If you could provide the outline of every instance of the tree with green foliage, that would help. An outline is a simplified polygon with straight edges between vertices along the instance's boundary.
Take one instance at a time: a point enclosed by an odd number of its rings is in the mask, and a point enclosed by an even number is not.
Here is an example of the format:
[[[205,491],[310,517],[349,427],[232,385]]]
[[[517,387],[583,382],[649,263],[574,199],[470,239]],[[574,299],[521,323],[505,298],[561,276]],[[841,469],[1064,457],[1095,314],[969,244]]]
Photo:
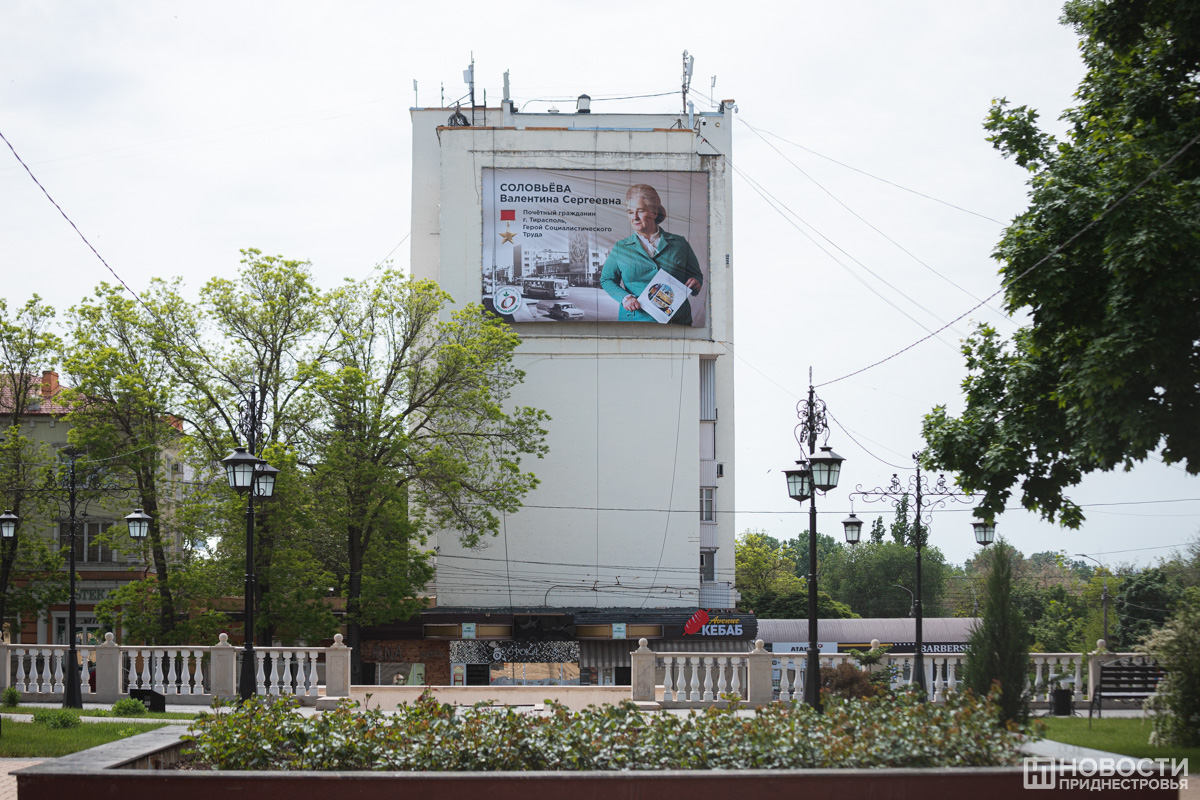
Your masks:
[[[144,642],[176,644],[185,643],[173,634],[179,615],[172,589],[172,573],[193,549],[192,543],[174,539],[171,522],[174,509],[172,488],[183,489],[171,476],[179,460],[182,432],[171,411],[176,405],[175,379],[171,369],[154,343],[155,320],[124,288],[102,283],[91,298],[86,298],[72,310],[62,360],[71,388],[63,390],[64,400],[71,410],[67,416],[70,444],[88,453],[90,459],[106,461],[113,477],[134,487],[135,504],[152,518],[146,541],[157,591],[157,624],[145,633]],[[125,528],[109,531],[109,544],[121,550],[143,545],[117,536]]]
[[[1165,571],[1157,567],[1150,567],[1131,575],[1122,582],[1116,593],[1112,608],[1115,613],[1116,623],[1112,629],[1112,640],[1109,644],[1109,649],[1122,651],[1133,649],[1145,638],[1164,624],[1182,595],[1182,588],[1170,582]]]
[[[251,391],[256,395],[254,427],[261,431],[253,454],[283,468],[285,459],[305,460],[296,450],[306,442],[305,426],[320,414],[308,389],[329,354],[330,344],[342,320],[330,319],[327,299],[312,282],[310,264],[245,249],[237,279],[213,278],[201,288],[198,304],[184,299],[180,282],[155,281],[146,301],[154,311],[154,338],[182,391],[174,415],[183,421],[196,446],[198,462],[218,463],[238,443],[246,443],[239,425],[242,410],[250,407]],[[329,578],[319,559],[300,552],[308,540],[307,491],[298,475],[285,469],[277,479],[276,498],[256,506],[255,553],[256,636],[273,642],[278,631],[288,630],[290,639],[317,640],[333,626],[332,612],[325,600]],[[226,546],[215,551],[230,560],[229,574],[238,574],[238,542],[244,554],[243,501],[226,505],[222,520]],[[304,631],[305,620],[316,623],[316,628]],[[265,604],[265,595],[277,593],[275,600]]]
[[[500,515],[518,512],[523,497],[538,484],[535,475],[522,467],[522,456],[543,456],[546,413],[529,407],[509,408],[509,394],[525,375],[512,364],[519,338],[512,328],[476,305],[441,316],[452,298],[430,281],[415,281],[387,269],[372,280],[348,283],[330,299],[335,318],[342,320],[325,363],[316,369],[312,390],[317,425],[308,429],[314,500],[324,527],[339,536],[345,565],[347,644],[353,648],[352,674],[360,670],[359,626],[405,619],[423,606],[416,593],[433,577],[428,553],[421,550],[426,530],[452,529],[468,547],[499,531]]]
[[[965,410],[956,418],[940,405],[924,419],[929,466],[956,471],[963,490],[985,494],[980,508],[991,515],[1002,512],[1015,485],[1020,484],[1022,506],[1077,528],[1084,514],[1063,492],[1088,473],[1130,467],[1160,448],[1163,460],[1200,473],[1200,261],[1200,82],[1200,18],[1193,0],[1073,0],[1065,6],[1064,21],[1079,33],[1086,73],[1077,92],[1078,104],[1064,112],[1068,134],[1060,141],[1037,128],[1037,112],[996,100],[986,124],[993,145],[1030,173],[1030,206],[1007,229],[994,254],[1002,265],[1007,310],[1032,320],[1006,343],[994,329],[983,325],[963,346],[969,374],[964,382]]]
[[[871,543],[878,544],[883,542],[886,530],[882,517],[878,516],[872,523],[868,538]]]
[[[1164,678],[1158,685],[1156,694],[1147,701],[1148,707],[1159,712],[1152,715],[1153,730],[1149,739],[1152,746],[1200,747],[1200,592],[1192,592],[1191,601],[1182,603],[1176,613],[1159,629],[1150,634],[1142,644],[1142,648],[1167,672]]]
[[[794,574],[804,580],[809,573],[809,537],[806,531],[795,538],[787,540],[782,543],[783,550],[787,556],[794,564]],[[826,534],[817,533],[817,563],[818,575],[823,575],[825,559],[840,548],[840,543],[833,537]]]
[[[795,564],[782,542],[762,531],[747,530],[735,539],[735,587],[744,598],[757,597],[769,592],[780,595],[798,592],[804,584],[796,574]]]
[[[1013,599],[1015,550],[1002,540],[994,544],[980,623],[971,634],[963,670],[963,686],[982,696],[988,694],[996,683],[1001,692],[998,707],[1001,722],[1026,723],[1029,714],[1028,699],[1025,694],[1031,639],[1028,626]]]
[[[893,541],[865,541],[855,545],[843,544],[823,562],[821,584],[835,600],[845,604],[861,617],[906,617],[910,615],[916,584],[915,550]],[[942,616],[945,612],[943,601],[946,581],[950,571],[939,548],[926,546],[922,551],[922,603],[925,617]]]
[[[43,371],[53,367],[62,340],[52,331],[55,310],[35,295],[22,306],[11,313],[6,301],[0,297],[0,425],[0,486],[3,490],[3,505],[20,519],[15,538],[0,545],[0,621],[19,615],[35,615],[66,597],[65,579],[44,581],[61,567],[62,559],[52,552],[37,530],[54,524],[54,517],[45,498],[30,491],[42,486],[56,457],[47,443],[39,443],[22,432],[30,421],[30,415],[43,401]]]

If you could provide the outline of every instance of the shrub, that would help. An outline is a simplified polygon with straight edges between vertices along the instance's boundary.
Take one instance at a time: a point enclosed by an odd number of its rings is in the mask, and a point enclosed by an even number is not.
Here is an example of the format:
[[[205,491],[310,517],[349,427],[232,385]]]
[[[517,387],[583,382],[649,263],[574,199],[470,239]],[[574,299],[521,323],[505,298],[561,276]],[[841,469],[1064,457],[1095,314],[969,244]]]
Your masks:
[[[344,701],[333,710],[314,717],[301,716],[293,699],[248,702],[225,713],[204,716],[190,727],[191,754],[200,766],[217,769],[461,771],[712,769],[757,769],[871,767],[999,766],[1020,763],[1019,736],[994,724],[997,713],[992,698],[979,699],[968,693],[951,693],[944,705],[921,702],[917,696],[859,699],[829,697],[824,715],[800,703],[775,703],[758,709],[752,717],[741,716],[737,710],[712,708],[683,715],[646,713],[630,702],[572,711],[549,700],[542,716],[480,706],[460,708],[440,704],[428,692],[412,705],[401,706],[394,714]]]
[[[122,717],[134,717],[144,715],[147,710],[145,704],[140,701],[133,698],[124,698],[114,703],[111,712],[113,716]]]
[[[20,703],[21,698],[19,690],[14,686],[7,686],[0,695],[0,703],[3,707],[12,708],[17,707]]]
[[[1200,746],[1200,607],[1184,603],[1162,628],[1148,637],[1144,644],[1146,651],[1167,673],[1158,685],[1156,694],[1150,698],[1145,705],[1158,711],[1153,717],[1153,728],[1150,738],[1151,745],[1193,747]]]
[[[879,687],[871,682],[871,676],[864,671],[848,663],[844,662],[834,667],[820,667],[821,693],[840,697],[861,698],[875,696],[880,692]]]
[[[53,729],[65,729],[78,727],[81,723],[79,715],[67,709],[38,709],[33,712],[33,721]]]

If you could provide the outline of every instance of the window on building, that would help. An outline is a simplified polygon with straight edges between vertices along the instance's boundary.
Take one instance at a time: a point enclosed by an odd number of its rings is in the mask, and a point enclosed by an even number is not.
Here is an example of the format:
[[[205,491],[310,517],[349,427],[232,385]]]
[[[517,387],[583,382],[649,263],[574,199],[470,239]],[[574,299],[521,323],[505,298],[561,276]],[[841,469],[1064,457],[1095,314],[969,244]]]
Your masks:
[[[701,521],[708,522],[714,521],[714,501],[715,489],[711,488],[700,488],[700,517]]]
[[[715,560],[716,553],[712,551],[705,551],[700,553],[700,574],[702,582],[711,582],[715,581]]]
[[[112,563],[117,559],[111,547],[102,540],[112,523],[80,522],[74,540],[74,554],[77,562]],[[66,551],[71,547],[70,522],[61,522],[59,528],[59,542],[61,550]]]

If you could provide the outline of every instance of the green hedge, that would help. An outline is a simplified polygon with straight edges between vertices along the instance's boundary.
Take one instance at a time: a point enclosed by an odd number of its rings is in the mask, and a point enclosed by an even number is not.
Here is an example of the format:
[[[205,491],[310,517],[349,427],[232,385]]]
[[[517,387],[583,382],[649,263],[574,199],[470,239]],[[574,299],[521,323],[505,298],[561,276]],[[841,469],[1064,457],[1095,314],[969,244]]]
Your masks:
[[[545,714],[522,713],[505,708],[447,706],[427,695],[391,714],[345,701],[332,711],[305,718],[289,698],[270,703],[251,701],[227,713],[206,715],[189,728],[193,758],[204,767],[231,770],[378,770],[423,771],[698,769],[999,766],[1020,763],[1018,734],[997,726],[994,702],[964,693],[951,694],[945,704],[922,703],[912,695],[858,700],[831,699],[822,715],[803,705],[775,703],[753,713],[714,709],[684,715],[642,712],[631,702],[574,712],[548,700]]]

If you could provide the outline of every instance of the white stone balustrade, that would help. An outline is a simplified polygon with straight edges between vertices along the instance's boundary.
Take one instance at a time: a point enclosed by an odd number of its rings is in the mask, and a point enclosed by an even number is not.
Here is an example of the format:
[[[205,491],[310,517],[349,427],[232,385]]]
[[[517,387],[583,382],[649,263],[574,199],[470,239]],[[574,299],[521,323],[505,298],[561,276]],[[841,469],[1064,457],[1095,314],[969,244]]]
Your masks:
[[[207,705],[215,699],[229,699],[238,695],[239,662],[244,649],[230,645],[224,632],[215,646],[118,646],[112,633],[107,633],[103,644],[76,647],[81,659],[81,691],[86,702],[111,703],[128,696],[131,689],[147,689],[165,695],[169,703]],[[349,697],[350,649],[343,644],[339,633],[331,647],[255,647],[257,681],[254,692],[260,696]],[[65,665],[69,650],[66,645],[0,645],[0,689],[15,685],[26,701],[55,701],[62,698]],[[318,666],[323,661],[327,682],[320,685]],[[89,680],[94,670],[95,690]]]
[[[765,651],[761,640],[747,654],[701,653],[657,653],[649,649],[647,640],[641,639],[639,649],[632,654],[633,700],[647,702],[660,698],[664,706],[703,705],[718,701],[723,693],[735,694],[752,704],[769,702],[772,698],[786,702],[803,700],[807,656],[803,653],[788,653],[775,656],[780,661],[778,687],[772,685],[771,658],[775,655]],[[1099,659],[1109,659],[1131,654],[1107,653],[1100,642],[1097,653],[1030,653],[1029,684],[1030,701],[1039,705],[1050,702],[1050,691],[1059,687],[1072,688],[1075,701],[1083,700],[1083,665]],[[926,687],[930,701],[941,702],[961,687],[965,652],[951,653],[926,653],[923,659]],[[914,654],[887,654],[878,666],[861,668],[869,672],[894,667],[891,688],[898,689],[915,683]],[[842,663],[860,665],[847,653],[821,653],[821,667],[835,667]],[[1090,681],[1096,670],[1094,664],[1089,667],[1088,697],[1091,692]]]

